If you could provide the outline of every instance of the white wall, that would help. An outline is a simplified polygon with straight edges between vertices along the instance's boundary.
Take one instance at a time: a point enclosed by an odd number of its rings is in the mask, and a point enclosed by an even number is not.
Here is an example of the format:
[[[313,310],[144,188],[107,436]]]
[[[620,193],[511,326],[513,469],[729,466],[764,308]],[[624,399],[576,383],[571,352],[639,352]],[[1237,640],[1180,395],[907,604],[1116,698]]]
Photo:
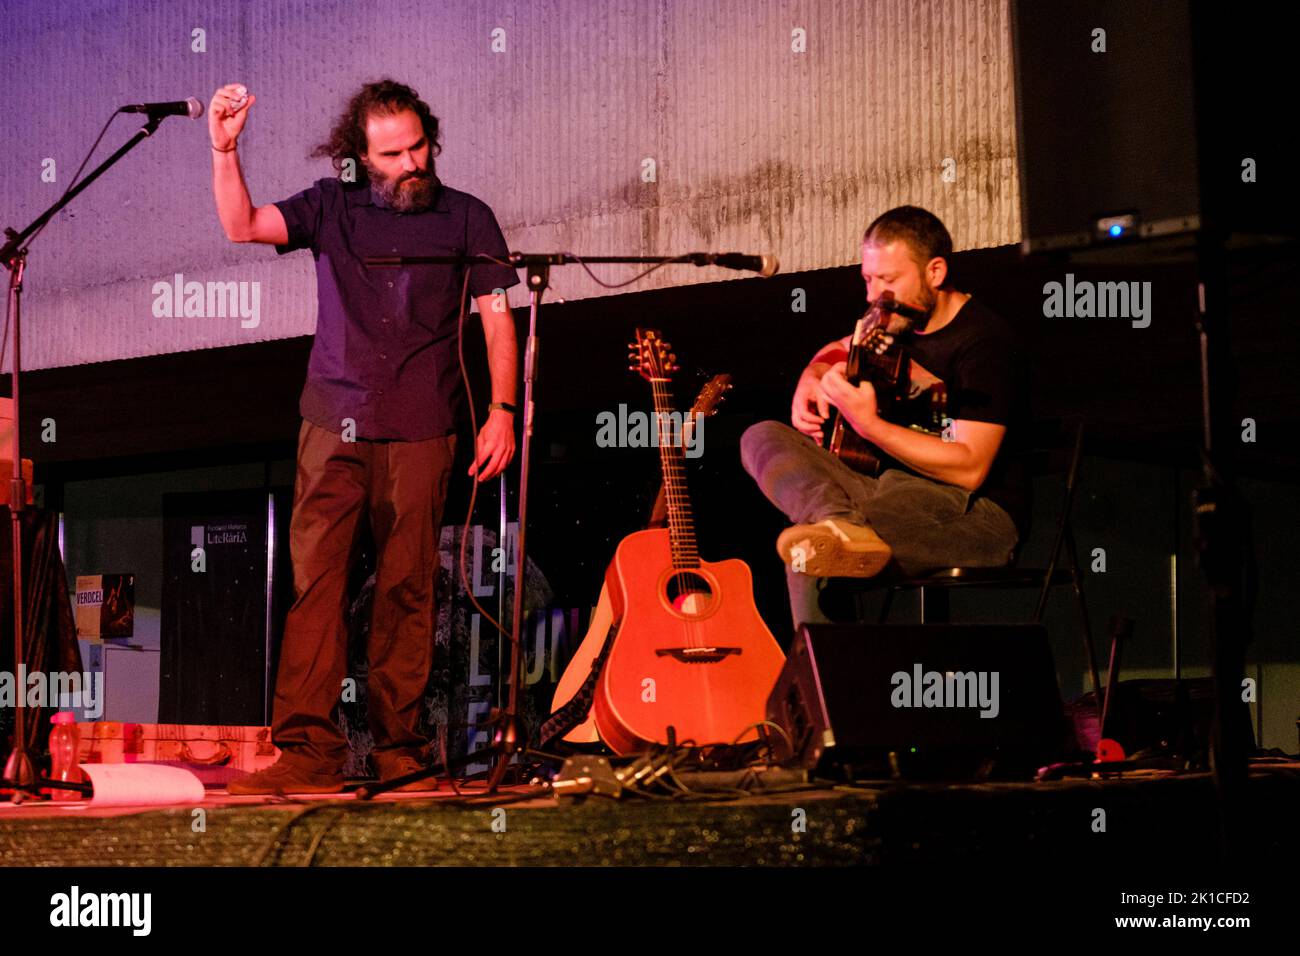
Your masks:
[[[305,158],[360,83],[388,74],[417,88],[446,126],[439,173],[448,184],[476,194],[495,208],[512,249],[596,254],[666,254],[709,249],[776,253],[787,273],[856,262],[861,229],[880,211],[906,201],[926,205],[947,221],[959,249],[1017,242],[1019,233],[1010,30],[1005,0],[747,0],[574,0],[432,3],[425,0],[212,2],[157,0],[8,0],[0,9],[0,60],[9,83],[0,134],[7,162],[0,167],[3,220],[21,228],[62,192],[105,119],[121,104],[196,96],[206,102],[218,85],[242,80],[258,97],[240,148],[254,203],[285,198],[331,171],[327,162]],[[53,222],[33,247],[26,297],[24,365],[50,367],[311,334],[315,320],[315,284],[309,253],[279,258],[267,247],[238,247],[224,240],[212,204],[206,122],[172,118]],[[179,272],[188,280],[261,282],[260,323],[245,329],[237,318],[155,319],[152,285]],[[552,296],[572,299],[604,293],[575,266],[555,271]],[[660,271],[634,288],[717,280],[733,274],[677,267]],[[138,119],[117,118],[97,155],[101,159],[139,127]],[[205,30],[206,52],[192,52],[191,30]],[[40,179],[46,158],[56,160],[56,183]],[[492,52],[493,31],[504,29],[505,52]],[[794,30],[805,30],[806,52],[793,52]],[[646,159],[655,161],[656,181],[641,181]],[[944,159],[951,159],[955,180],[944,181]]]

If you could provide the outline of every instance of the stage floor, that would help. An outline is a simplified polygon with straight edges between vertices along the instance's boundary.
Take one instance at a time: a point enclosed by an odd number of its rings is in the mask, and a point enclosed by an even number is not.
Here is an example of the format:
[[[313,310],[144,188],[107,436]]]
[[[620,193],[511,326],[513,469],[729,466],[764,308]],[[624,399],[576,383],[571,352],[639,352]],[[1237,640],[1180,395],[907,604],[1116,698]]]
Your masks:
[[[1209,774],[1146,774],[1115,779],[1022,783],[806,785],[773,792],[681,799],[648,796],[561,798],[525,786],[505,788],[492,797],[476,789],[428,794],[390,794],[365,802],[350,794],[285,798],[231,796],[220,790],[209,791],[202,805],[142,810],[53,803],[0,804],[0,864],[7,866],[848,866],[967,864],[994,859],[1001,865],[1117,865],[1148,860],[1203,865],[1219,852],[1215,783]],[[1261,862],[1294,859],[1300,845],[1294,810],[1300,803],[1300,762],[1275,761],[1252,770],[1245,793],[1242,841]]]

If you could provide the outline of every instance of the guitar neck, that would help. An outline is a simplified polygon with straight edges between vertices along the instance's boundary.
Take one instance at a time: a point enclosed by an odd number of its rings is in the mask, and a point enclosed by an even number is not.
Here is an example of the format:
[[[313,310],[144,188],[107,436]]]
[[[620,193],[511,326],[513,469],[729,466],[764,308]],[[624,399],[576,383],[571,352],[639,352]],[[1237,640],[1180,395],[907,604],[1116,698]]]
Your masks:
[[[697,548],[691,504],[686,482],[684,460],[685,422],[680,414],[674,413],[667,379],[653,379],[652,386],[660,457],[663,476],[663,491],[666,501],[672,562],[675,568],[699,568],[700,561]]]

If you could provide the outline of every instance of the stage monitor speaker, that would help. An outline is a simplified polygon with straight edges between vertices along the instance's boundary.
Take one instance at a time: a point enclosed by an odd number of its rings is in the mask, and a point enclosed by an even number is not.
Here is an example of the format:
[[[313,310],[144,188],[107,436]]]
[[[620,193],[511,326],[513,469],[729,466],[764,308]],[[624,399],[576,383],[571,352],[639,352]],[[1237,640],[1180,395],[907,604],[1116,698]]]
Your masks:
[[[1188,235],[1213,222],[1224,233],[1296,236],[1296,189],[1290,166],[1280,98],[1290,97],[1293,84],[1285,74],[1291,59],[1287,31],[1268,28],[1268,17],[1249,15],[1230,4],[1164,0],[1056,0],[1049,4],[1012,0],[1011,15],[1015,62],[1022,241],[1023,252],[1104,245],[1119,240]]]
[[[288,541],[291,492],[288,488],[163,494],[164,576],[161,612],[161,651],[158,719],[159,723],[264,726],[270,723],[278,638],[293,596]]]
[[[781,763],[802,766],[818,776],[848,778],[879,777],[1029,777],[1038,767],[1064,757],[1071,732],[1065,717],[1045,628],[1038,625],[833,625],[803,624],[767,703],[767,718],[788,734],[772,733]]]

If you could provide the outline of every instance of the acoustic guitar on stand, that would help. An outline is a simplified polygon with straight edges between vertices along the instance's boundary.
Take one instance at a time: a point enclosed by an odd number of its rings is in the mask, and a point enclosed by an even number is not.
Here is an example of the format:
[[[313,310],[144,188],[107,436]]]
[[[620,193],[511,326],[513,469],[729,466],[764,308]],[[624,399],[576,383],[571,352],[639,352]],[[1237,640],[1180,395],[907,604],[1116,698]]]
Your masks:
[[[567,664],[554,693],[551,710],[556,713],[579,693],[606,642],[610,637],[613,615],[608,585],[603,580],[598,601],[592,614],[586,634]],[[732,386],[730,374],[719,374],[711,378],[702,389],[683,426],[687,430],[685,439],[689,444],[697,421],[715,414],[718,406]],[[584,720],[560,738],[571,744],[592,744],[600,741],[593,711],[589,711]],[[651,527],[661,527],[666,524],[666,488],[661,484],[652,511],[649,523]]]
[[[698,555],[690,500],[686,484],[682,434],[674,434],[670,381],[677,367],[669,346],[655,330],[638,330],[633,352],[634,367],[652,386],[669,527],[636,532],[620,542],[606,577],[617,634],[598,682],[594,703],[596,724],[601,740],[617,754],[634,753],[653,743],[667,743],[670,726],[679,741],[690,740],[699,745],[756,740],[756,724],[764,719],[767,699],[784,664],[784,656],[754,604],[751,572],[743,561],[704,562]]]

